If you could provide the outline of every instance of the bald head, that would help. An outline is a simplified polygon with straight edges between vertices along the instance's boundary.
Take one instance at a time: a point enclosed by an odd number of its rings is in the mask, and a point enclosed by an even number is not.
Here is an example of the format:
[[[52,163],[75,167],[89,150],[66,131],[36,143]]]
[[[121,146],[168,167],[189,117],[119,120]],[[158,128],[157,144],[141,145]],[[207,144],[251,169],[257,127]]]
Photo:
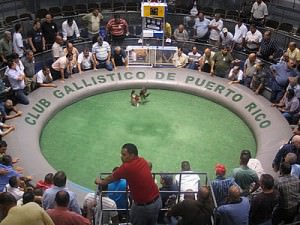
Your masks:
[[[251,63],[255,62],[256,58],[256,54],[254,53],[250,53],[252,54],[249,54],[248,58],[250,62],[253,62]]]
[[[240,192],[240,188],[238,186],[234,185],[233,185],[229,188],[228,195],[228,196],[231,202],[234,201],[238,201],[240,198],[241,193]]]
[[[204,52],[204,54],[207,56],[205,57],[210,57],[211,53],[211,50],[208,48],[206,48]]]
[[[300,150],[300,135],[296,135],[292,138],[292,142],[298,150],[299,148]]]
[[[288,47],[292,52],[295,48],[296,50],[297,44],[296,46],[296,42],[290,42],[288,45]]]
[[[55,41],[56,43],[61,44],[63,43],[63,40],[61,36],[56,36]]]
[[[297,162],[297,155],[294,153],[289,153],[285,156],[285,160],[284,161],[292,165],[293,164]]]
[[[205,187],[201,187],[198,192],[197,195],[198,202],[199,201],[205,201],[209,200],[210,196],[210,191],[208,187],[204,186]]]

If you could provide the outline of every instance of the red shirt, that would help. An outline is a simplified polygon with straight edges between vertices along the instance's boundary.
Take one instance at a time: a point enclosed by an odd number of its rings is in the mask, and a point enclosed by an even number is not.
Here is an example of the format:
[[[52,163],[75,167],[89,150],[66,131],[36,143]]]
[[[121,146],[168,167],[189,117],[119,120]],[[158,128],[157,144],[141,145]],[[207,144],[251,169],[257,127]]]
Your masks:
[[[111,35],[116,36],[121,36],[126,34],[128,30],[128,25],[126,21],[126,20],[120,18],[119,22],[117,23],[116,23],[114,18],[113,18],[109,20],[107,25],[107,29],[110,33]]]
[[[89,225],[91,224],[89,220],[86,218],[74,212],[68,210],[67,208],[58,207],[53,209],[48,209],[47,212],[53,221],[55,225]]]
[[[154,181],[148,164],[146,160],[140,157],[137,157],[132,160],[128,162],[123,163],[112,175],[114,179],[119,179],[123,178],[127,180],[131,194],[133,200],[138,204],[142,204],[150,202],[159,196],[159,191],[157,186]]]

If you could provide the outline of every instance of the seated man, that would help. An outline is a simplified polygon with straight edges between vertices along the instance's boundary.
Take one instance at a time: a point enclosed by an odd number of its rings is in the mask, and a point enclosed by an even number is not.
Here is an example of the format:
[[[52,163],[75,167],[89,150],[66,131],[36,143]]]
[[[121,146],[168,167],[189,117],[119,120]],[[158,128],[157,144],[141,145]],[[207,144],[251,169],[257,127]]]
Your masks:
[[[38,87],[57,87],[57,85],[53,83],[52,84],[53,79],[51,75],[50,70],[48,66],[44,66],[36,75],[36,82]]]
[[[95,219],[95,224],[106,224],[110,222],[108,221],[112,221],[113,223],[117,223],[119,222],[116,203],[111,199],[106,196],[106,193],[101,192],[102,195],[101,198],[98,196],[95,196],[95,193],[89,193],[85,196],[84,200],[83,205],[84,210],[87,212],[87,218],[91,220],[93,219],[93,216],[95,212],[95,214],[94,221]],[[107,185],[103,185],[99,187],[101,187],[102,191],[106,191],[108,190],[108,186]],[[110,209],[110,211],[104,211],[100,211],[103,209]],[[101,202],[100,203],[100,198],[103,201]],[[102,218],[101,216],[101,212],[102,212]],[[94,209],[95,207],[95,211],[94,213]]]
[[[121,18],[120,19],[120,14],[116,13],[118,14],[114,14],[114,18],[110,19],[107,24],[106,27],[106,31],[109,36],[115,41],[122,40],[128,35],[128,25],[126,20]]]
[[[56,193],[55,198],[55,205],[54,209],[48,209],[47,212],[55,224],[60,224],[89,225],[91,224],[89,220],[86,218],[74,212],[70,211],[68,207],[70,200],[70,196],[68,192],[64,190],[61,190]]]
[[[173,63],[173,65],[177,68],[183,68],[187,65],[188,61],[188,57],[184,52],[183,54],[183,49],[180,47],[178,47],[178,49],[176,53],[174,55],[172,59]]]
[[[120,48],[122,47],[118,46],[117,46],[112,53],[112,57],[111,58],[114,69],[116,70],[118,66],[126,66],[127,68],[128,64],[128,58],[125,51]]]
[[[22,111],[18,110],[16,106],[14,106],[12,100],[8,99],[4,102],[0,102],[0,112],[3,119],[3,122],[5,122],[5,120],[9,120],[22,115]],[[12,115],[11,112],[14,112]]]
[[[71,42],[69,42],[66,44],[66,48],[64,49],[64,53],[65,55],[70,54],[72,54],[73,57],[70,63],[71,63],[71,70],[72,74],[77,73],[78,71],[78,59],[79,53],[77,49],[78,48],[75,48]]]
[[[167,213],[168,217],[172,216],[175,217],[179,216],[181,218],[179,223],[177,224],[186,225],[205,225],[210,224],[211,217],[213,213],[213,208],[214,208],[211,196],[210,190],[206,187],[201,187],[198,192],[197,196],[197,200],[190,199],[186,199],[173,206]]]
[[[71,63],[73,59],[73,55],[68,53],[66,56],[63,56],[56,60],[52,65],[50,71],[51,69],[51,73],[54,80],[61,79],[59,80],[64,81],[65,78],[68,78],[71,73]]]
[[[290,124],[295,123],[296,119],[300,118],[298,114],[300,110],[300,104],[299,100],[295,95],[295,93],[293,89],[289,89],[286,94],[284,98],[277,104],[272,104],[272,106],[278,108],[279,110],[285,118],[289,123]]]
[[[82,74],[82,71],[92,70],[91,69],[97,70],[96,67],[96,63],[95,65],[93,58],[93,54],[88,50],[90,49],[86,48],[79,54],[78,59],[78,69],[80,74]]]
[[[188,54],[188,63],[189,63],[187,68],[191,69],[198,70],[199,64],[199,60],[201,56],[201,55],[198,51],[197,47],[195,46],[193,46],[191,51]]]
[[[241,197],[240,188],[234,185],[229,188],[228,195],[228,199],[226,203],[226,204],[219,206],[216,210],[216,214],[218,218],[219,216],[220,222],[220,224],[225,225],[235,225],[248,224],[249,217],[250,205],[248,198],[244,197]]]
[[[191,169],[189,161],[182,161],[181,166],[181,172],[186,174],[179,174],[175,176],[175,180],[178,187],[180,187],[180,191],[183,192],[188,191],[186,190],[191,190],[195,192],[196,192],[199,190],[200,184],[200,179],[199,175],[195,174],[192,173],[194,173]],[[183,193],[180,197],[181,200],[183,200]],[[189,174],[190,173],[192,174]]]
[[[179,28],[176,28],[173,35],[176,41],[181,42],[183,42],[188,41],[189,37],[189,35],[183,24],[181,24],[177,27]]]
[[[243,72],[240,68],[239,66],[234,66],[230,71],[228,77],[229,81],[230,80],[229,84],[240,84],[243,79]]]
[[[25,74],[21,72],[16,63],[17,62],[11,61],[10,61],[6,64],[8,64],[8,68],[5,73],[8,79],[14,93],[14,95],[19,104],[29,105],[29,100],[25,94],[24,92],[25,84],[24,79],[25,81]]]
[[[76,22],[73,17],[70,17],[62,23],[62,28],[63,40],[65,41],[69,40],[71,41],[79,38],[80,37],[80,33]]]
[[[101,68],[105,68],[109,71],[112,71],[113,69],[112,63],[110,62],[111,58],[111,49],[109,44],[105,41],[103,41],[103,38],[99,36],[97,39],[97,42],[93,44],[92,49],[94,63],[96,64],[97,69]]]

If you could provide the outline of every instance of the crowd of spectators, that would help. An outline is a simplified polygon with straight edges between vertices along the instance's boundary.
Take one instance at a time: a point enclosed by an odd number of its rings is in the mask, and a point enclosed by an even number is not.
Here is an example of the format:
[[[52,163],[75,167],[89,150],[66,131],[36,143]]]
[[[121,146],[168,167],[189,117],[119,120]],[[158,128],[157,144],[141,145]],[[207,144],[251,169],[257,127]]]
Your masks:
[[[97,178],[95,182],[100,190],[96,193],[88,193],[81,206],[75,194],[67,188],[67,177],[64,171],[59,171],[54,174],[46,174],[45,179],[33,184],[31,177],[23,174],[23,169],[17,166],[19,159],[13,159],[7,152],[7,145],[5,141],[0,141],[0,193],[0,224],[43,224],[95,224],[124,222],[131,221],[133,225],[155,224],[160,223],[189,225],[210,224],[213,215],[217,224],[227,225],[254,224],[271,224],[290,223],[299,219],[300,175],[300,130],[298,125],[290,142],[282,146],[273,162],[274,171],[279,173],[277,178],[265,173],[259,161],[251,157],[250,151],[242,150],[240,157],[240,164],[226,178],[226,166],[220,163],[215,166],[216,178],[207,184],[200,182],[200,177],[192,170],[189,161],[181,162],[181,175],[161,175],[159,185],[155,184],[148,161],[138,156],[136,145],[126,143],[121,150],[122,166],[114,168],[112,175],[103,179]],[[0,42],[0,54],[2,63],[6,66],[5,77],[7,84],[3,91],[9,93],[8,98],[0,104],[0,137],[4,136],[15,130],[15,126],[4,122],[23,115],[15,106],[17,103],[27,105],[30,99],[27,95],[39,87],[57,87],[58,83],[52,81],[69,79],[74,74],[104,68],[110,71],[122,66],[128,67],[128,57],[122,46],[122,42],[129,34],[127,21],[117,14],[107,22],[103,29],[103,17],[98,8],[81,18],[87,26],[89,40],[93,40],[92,48],[86,48],[80,53],[72,43],[82,37],[74,18],[69,18],[63,22],[61,32],[51,14],[46,15],[44,21],[35,20],[24,45],[21,25],[16,23],[13,35],[7,30]],[[212,47],[206,48],[202,54],[194,45],[191,50],[180,47],[180,43],[188,41],[190,34],[181,23],[172,33],[170,23],[164,24],[168,32],[167,38],[179,44],[178,49],[172,58],[173,65],[178,68],[186,68],[199,71],[228,80],[228,84],[243,85],[249,88],[257,95],[261,94],[267,85],[272,89],[271,102],[291,124],[297,124],[300,116],[300,52],[295,42],[290,42],[284,51],[280,51],[270,31],[260,32],[259,27],[265,23],[268,12],[264,2],[257,0],[252,7],[249,31],[241,19],[237,19],[234,32],[230,32],[224,25],[220,14],[216,14],[211,20],[201,11],[195,21],[193,34],[196,41],[209,43]],[[46,50],[52,50],[53,61],[52,65],[44,65],[41,70],[35,71],[34,55]],[[243,63],[230,54],[234,50],[246,52],[249,58]],[[265,60],[272,64],[270,68],[271,74],[265,74]],[[131,208],[131,215],[124,209]]]

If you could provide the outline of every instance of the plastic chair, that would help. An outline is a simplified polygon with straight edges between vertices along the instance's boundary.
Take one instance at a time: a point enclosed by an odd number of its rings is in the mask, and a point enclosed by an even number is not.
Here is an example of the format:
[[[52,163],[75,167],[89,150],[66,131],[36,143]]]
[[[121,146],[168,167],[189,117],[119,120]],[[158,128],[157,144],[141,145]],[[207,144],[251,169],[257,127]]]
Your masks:
[[[281,23],[278,28],[278,30],[283,31],[289,33],[291,33],[293,30],[293,25],[288,23]]]
[[[228,10],[226,14],[226,19],[228,19],[237,20],[237,19],[239,16],[239,12],[234,10]]]
[[[79,4],[75,5],[75,10],[77,14],[86,13],[88,12],[87,6],[83,4]]]
[[[49,9],[49,13],[53,15],[54,17],[57,16],[62,16],[62,12],[60,8],[58,7],[50,7]]]
[[[47,9],[42,8],[42,9],[37,10],[35,17],[36,18],[42,19],[46,17],[45,16],[49,13]]]
[[[273,29],[277,29],[279,25],[279,22],[274,20],[266,20],[265,27],[272,28]]]
[[[33,19],[31,14],[29,13],[22,13],[24,14],[20,14],[19,17],[20,19],[24,21],[25,20],[32,20]]]
[[[9,16],[5,18],[5,23],[7,24],[11,24],[15,21],[19,19],[17,16]]]

